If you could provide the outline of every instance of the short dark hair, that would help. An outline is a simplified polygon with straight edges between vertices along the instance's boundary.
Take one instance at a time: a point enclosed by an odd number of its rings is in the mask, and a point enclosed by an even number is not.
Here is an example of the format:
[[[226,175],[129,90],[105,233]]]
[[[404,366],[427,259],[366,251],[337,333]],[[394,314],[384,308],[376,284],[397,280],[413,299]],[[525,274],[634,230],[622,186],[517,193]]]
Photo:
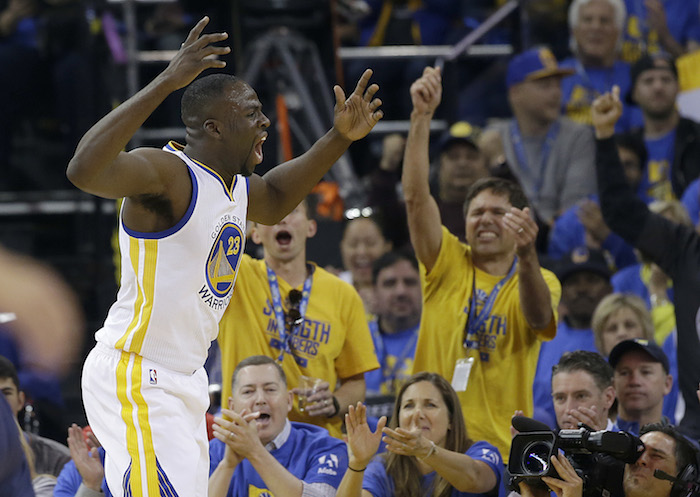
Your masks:
[[[384,269],[404,260],[408,261],[417,272],[419,269],[418,263],[416,258],[412,251],[408,249],[400,249],[385,253],[375,260],[372,267],[372,281],[374,285],[376,285],[379,273]]]
[[[17,371],[14,365],[10,360],[3,356],[0,356],[0,379],[10,378],[15,385],[18,391],[20,390],[20,385],[18,376]]]
[[[181,119],[187,125],[192,118],[199,115],[202,109],[204,109],[214,101],[222,97],[229,88],[240,83],[244,83],[243,80],[233,75],[221,73],[217,73],[198,78],[189,85],[184,92],[181,101]]]
[[[529,205],[528,199],[519,184],[513,181],[507,179],[496,177],[487,177],[478,180],[471,185],[467,192],[463,208],[463,212],[466,217],[471,202],[477,195],[486,190],[490,190],[495,194],[507,197],[511,205],[519,209],[523,209]]]
[[[640,134],[630,133],[620,133],[615,135],[614,136],[614,140],[617,147],[623,148],[631,151],[639,158],[639,166],[641,170],[644,170],[648,157],[647,149],[642,136]]]
[[[646,433],[655,432],[660,432],[665,434],[675,440],[675,446],[676,470],[679,474],[686,466],[691,465],[698,469],[698,451],[686,437],[675,427],[664,421],[659,423],[651,423],[643,426],[640,431],[640,437]]]
[[[233,372],[231,384],[231,390],[233,391],[236,381],[238,375],[242,369],[249,366],[268,365],[273,365],[277,371],[284,385],[287,386],[287,379],[283,369],[275,360],[268,356],[260,355],[256,355],[254,356],[250,356],[238,363]]]
[[[564,353],[557,364],[552,367],[552,378],[559,373],[570,373],[578,371],[583,371],[589,374],[593,379],[597,387],[602,391],[613,385],[614,370],[600,354],[589,351],[579,350],[577,351]]]

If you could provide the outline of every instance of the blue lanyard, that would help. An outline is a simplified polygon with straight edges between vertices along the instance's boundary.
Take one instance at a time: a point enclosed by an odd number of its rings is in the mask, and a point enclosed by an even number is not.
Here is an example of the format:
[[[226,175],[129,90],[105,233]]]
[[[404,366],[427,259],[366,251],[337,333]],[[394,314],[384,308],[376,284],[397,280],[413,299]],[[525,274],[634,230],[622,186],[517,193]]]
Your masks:
[[[480,328],[490,316],[496,299],[499,293],[503,287],[515,273],[517,262],[517,256],[516,256],[507,275],[496,284],[486,299],[481,311],[477,314],[476,272],[473,266],[472,294],[470,298],[470,306],[465,330],[466,334],[463,347],[467,348],[468,336],[473,334],[477,334]]]
[[[377,358],[379,359],[383,378],[383,381],[395,379],[396,374],[399,368],[404,362],[406,357],[412,349],[417,344],[418,333],[414,333],[410,340],[407,341],[399,356],[396,356],[396,361],[392,369],[388,370],[386,363],[387,355],[383,339],[383,336],[379,329],[379,321],[377,318],[376,325],[377,323],[376,329],[370,328],[375,346]],[[410,329],[416,331],[419,325],[418,325]]]
[[[303,285],[302,295],[302,299],[300,303],[299,310],[301,317],[301,324],[297,326],[292,326],[288,334],[287,331],[279,286],[275,272],[266,264],[267,274],[269,287],[271,292],[273,308],[275,314],[280,341],[283,345],[280,355],[277,360],[282,363],[285,352],[293,354],[290,344],[290,340],[298,327],[303,325],[312,285],[313,275],[315,268],[312,264],[306,264],[308,274]]]
[[[534,194],[539,200],[539,193],[542,187],[544,180],[544,173],[546,168],[549,155],[552,149],[558,133],[560,125],[558,121],[552,124],[546,135],[544,144],[541,153],[541,158],[538,170],[538,176],[535,178],[530,170],[524,148],[522,136],[517,123],[517,120],[513,119],[511,123],[510,130],[511,138],[518,163],[521,169],[533,180],[534,185]]]

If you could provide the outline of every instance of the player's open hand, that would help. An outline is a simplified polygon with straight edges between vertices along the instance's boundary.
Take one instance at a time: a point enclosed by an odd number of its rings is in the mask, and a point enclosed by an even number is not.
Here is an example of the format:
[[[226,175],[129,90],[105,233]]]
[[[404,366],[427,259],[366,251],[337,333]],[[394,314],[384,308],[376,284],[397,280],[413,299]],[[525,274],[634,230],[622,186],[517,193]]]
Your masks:
[[[383,112],[379,109],[382,103],[379,98],[373,98],[380,87],[376,84],[368,85],[373,72],[368,68],[360,78],[354,91],[347,99],[341,87],[337,85],[333,88],[336,100],[334,111],[334,128],[344,137],[353,141],[358,140],[366,136],[369,132],[383,116]]]
[[[620,90],[619,86],[615,85],[612,90],[596,98],[591,106],[592,116],[592,123],[595,129],[596,137],[601,139],[611,137],[614,133],[614,128],[616,123],[621,116],[623,107],[620,98]]]
[[[410,88],[410,93],[414,111],[419,113],[432,115],[440,103],[442,95],[442,91],[441,72],[439,68],[425,67],[422,76],[413,83]]]
[[[216,58],[216,56],[228,54],[231,48],[227,46],[216,46],[212,44],[228,39],[228,33],[221,33],[201,34],[209,21],[209,17],[205,16],[194,26],[183,43],[180,49],[162,74],[173,84],[173,90],[185,87],[195,79],[204,70],[212,68],[222,68],[226,66],[225,62]]]

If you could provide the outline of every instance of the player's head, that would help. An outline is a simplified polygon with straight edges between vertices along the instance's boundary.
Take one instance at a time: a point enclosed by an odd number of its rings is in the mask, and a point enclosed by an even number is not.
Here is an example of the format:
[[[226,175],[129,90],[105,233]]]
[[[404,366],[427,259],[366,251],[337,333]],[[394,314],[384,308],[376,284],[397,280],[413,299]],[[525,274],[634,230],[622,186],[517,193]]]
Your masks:
[[[266,129],[271,121],[262,113],[262,106],[255,91],[244,81],[232,75],[219,73],[202,77],[191,83],[184,92],[181,103],[181,116],[187,132],[187,146],[194,150],[199,160],[206,158],[207,165],[220,172],[250,176],[256,167],[263,160],[262,146],[267,137]]]

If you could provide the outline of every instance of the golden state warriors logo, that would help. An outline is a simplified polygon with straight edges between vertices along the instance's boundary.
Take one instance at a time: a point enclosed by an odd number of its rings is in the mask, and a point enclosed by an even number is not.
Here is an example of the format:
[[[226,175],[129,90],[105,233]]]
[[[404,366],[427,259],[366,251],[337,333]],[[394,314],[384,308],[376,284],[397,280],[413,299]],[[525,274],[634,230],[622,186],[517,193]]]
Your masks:
[[[240,228],[236,225],[232,223],[226,223],[221,229],[213,245],[207,261],[206,274],[208,285],[214,295],[220,298],[227,296],[233,286],[235,281],[236,271],[242,253],[244,249],[244,236]]]

